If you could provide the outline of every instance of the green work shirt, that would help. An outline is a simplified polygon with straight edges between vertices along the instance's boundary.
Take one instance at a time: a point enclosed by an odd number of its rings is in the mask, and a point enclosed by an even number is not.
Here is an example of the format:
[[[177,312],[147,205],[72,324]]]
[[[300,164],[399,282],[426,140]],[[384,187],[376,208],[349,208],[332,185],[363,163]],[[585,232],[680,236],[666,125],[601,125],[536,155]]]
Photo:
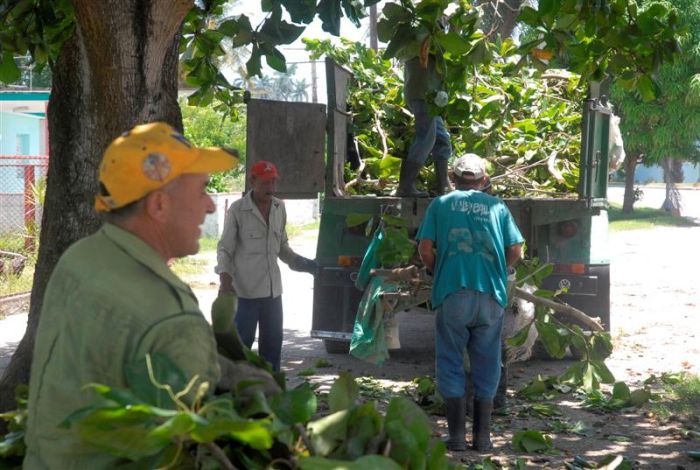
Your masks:
[[[418,57],[413,58],[405,62],[404,69],[404,96],[407,103],[413,100],[425,100],[426,93],[433,91],[439,91],[444,90],[443,81],[437,70],[434,56],[429,56],[429,60],[427,68],[423,68]]]
[[[24,465],[25,469],[91,469],[112,468],[121,460],[103,453],[81,442],[75,430],[62,429],[57,426],[74,411],[96,402],[98,396],[82,387],[90,383],[100,383],[115,387],[126,387],[125,368],[130,362],[143,360],[147,353],[166,353],[190,378],[196,374],[213,389],[220,376],[215,342],[212,330],[199,309],[196,298],[190,288],[175,275],[156,251],[138,237],[111,224],[105,224],[98,232],[72,245],[60,259],[47,285],[35,342],[30,381],[29,415],[26,439],[27,449]]]

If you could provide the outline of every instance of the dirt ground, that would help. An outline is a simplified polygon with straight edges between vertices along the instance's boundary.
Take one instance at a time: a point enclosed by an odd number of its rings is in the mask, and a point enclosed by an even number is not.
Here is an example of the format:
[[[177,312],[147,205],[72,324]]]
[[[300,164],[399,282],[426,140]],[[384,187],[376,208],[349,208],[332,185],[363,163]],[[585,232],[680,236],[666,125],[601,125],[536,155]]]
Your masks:
[[[688,371],[700,376],[700,322],[698,316],[700,297],[697,272],[700,256],[693,246],[700,237],[700,227],[686,228],[658,228],[653,230],[616,232],[610,233],[610,248],[612,263],[612,331],[615,349],[607,363],[617,380],[624,381],[633,389],[642,387],[644,379],[667,372]],[[530,361],[512,365],[510,373],[509,408],[495,418],[493,434],[495,448],[487,455],[471,451],[450,454],[454,461],[467,464],[480,462],[488,455],[502,464],[513,464],[519,456],[532,468],[562,468],[577,455],[596,462],[609,455],[621,455],[633,463],[634,468],[700,468],[700,462],[692,461],[686,453],[690,450],[700,450],[700,440],[685,440],[678,431],[690,423],[672,419],[662,423],[655,418],[649,405],[608,414],[593,413],[583,408],[581,399],[568,394],[543,402],[556,405],[563,415],[552,417],[534,417],[529,402],[516,398],[514,392],[538,374],[549,375],[563,372],[572,361]],[[304,310],[297,304],[290,305],[285,301],[285,339],[283,366],[287,373],[290,387],[308,379],[326,388],[341,371],[349,371],[358,379],[366,397],[386,402],[392,394],[401,392],[416,377],[434,375],[433,316],[417,309],[400,315],[400,337],[402,348],[391,352],[391,358],[381,367],[363,362],[350,356],[327,354],[319,340],[309,338],[303,318],[295,318],[290,312]],[[513,450],[510,442],[515,431],[533,428],[546,433],[553,439],[555,451],[546,455],[527,454]],[[582,423],[584,434],[567,433],[555,430],[558,422]],[[431,416],[435,437],[446,434],[446,423],[443,417]],[[324,358],[331,366],[323,368],[315,367]],[[304,292],[295,286],[295,299]],[[694,414],[700,417],[700,408]]]

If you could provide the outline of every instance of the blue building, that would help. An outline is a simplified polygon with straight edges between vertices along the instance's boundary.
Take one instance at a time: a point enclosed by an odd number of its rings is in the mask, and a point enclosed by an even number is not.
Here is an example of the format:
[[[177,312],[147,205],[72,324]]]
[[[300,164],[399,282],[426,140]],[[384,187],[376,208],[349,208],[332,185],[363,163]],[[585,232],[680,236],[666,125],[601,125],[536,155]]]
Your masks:
[[[659,165],[646,166],[644,165],[638,165],[635,171],[635,183],[643,184],[655,182],[656,183],[664,183],[663,168]],[[683,171],[684,183],[693,183],[700,181],[699,176],[699,164],[684,162],[682,167]]]
[[[29,196],[34,193],[34,189],[46,175],[48,163],[48,129],[46,112],[49,96],[49,91],[32,91],[0,90],[0,235],[9,232],[26,232],[32,225],[40,223],[40,208],[35,200]]]

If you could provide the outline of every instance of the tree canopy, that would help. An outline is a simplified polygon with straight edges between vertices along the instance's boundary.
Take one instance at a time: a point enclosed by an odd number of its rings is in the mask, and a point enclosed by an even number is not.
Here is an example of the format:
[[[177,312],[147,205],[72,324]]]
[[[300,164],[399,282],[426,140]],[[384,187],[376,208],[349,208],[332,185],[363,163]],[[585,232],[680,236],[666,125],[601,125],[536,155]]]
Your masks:
[[[661,65],[654,76],[660,90],[655,100],[647,101],[639,90],[627,90],[618,86],[614,88],[613,95],[619,106],[619,111],[622,116],[621,126],[627,150],[631,158],[643,157],[643,161],[648,164],[668,164],[667,158],[695,162],[700,161],[700,150],[697,145],[700,133],[700,52],[700,4],[692,0],[673,0],[672,3],[679,13],[679,22],[685,33],[680,39],[680,48],[683,60]],[[668,167],[667,183],[672,184],[674,179]],[[667,199],[666,205],[671,204],[671,209],[678,209],[677,204]],[[672,192],[668,190],[667,195],[672,196]]]

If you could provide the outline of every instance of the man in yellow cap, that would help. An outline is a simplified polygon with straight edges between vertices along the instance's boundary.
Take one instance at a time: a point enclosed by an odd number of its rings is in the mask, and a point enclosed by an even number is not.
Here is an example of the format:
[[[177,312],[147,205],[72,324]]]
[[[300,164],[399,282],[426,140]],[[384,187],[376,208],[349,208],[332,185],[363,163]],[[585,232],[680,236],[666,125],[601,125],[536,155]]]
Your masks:
[[[106,150],[99,171],[99,190],[94,207],[105,215],[105,224],[94,234],[75,243],[61,257],[47,285],[35,345],[30,382],[29,413],[24,468],[113,468],[120,460],[82,443],[75,430],[58,428],[62,421],[75,411],[92,403],[96,397],[83,386],[92,383],[102,383],[111,387],[126,388],[131,387],[129,369],[143,364],[147,355],[169,358],[189,379],[196,375],[213,391],[216,385],[234,388],[236,380],[267,379],[269,375],[251,367],[242,369],[218,356],[212,330],[200,311],[194,293],[167,267],[167,260],[194,254],[199,250],[200,226],[207,214],[214,212],[215,206],[206,191],[209,173],[227,170],[237,164],[237,159],[221,148],[196,148],[175,130],[164,122],[137,126],[114,141]],[[222,384],[222,375],[229,381]]]

